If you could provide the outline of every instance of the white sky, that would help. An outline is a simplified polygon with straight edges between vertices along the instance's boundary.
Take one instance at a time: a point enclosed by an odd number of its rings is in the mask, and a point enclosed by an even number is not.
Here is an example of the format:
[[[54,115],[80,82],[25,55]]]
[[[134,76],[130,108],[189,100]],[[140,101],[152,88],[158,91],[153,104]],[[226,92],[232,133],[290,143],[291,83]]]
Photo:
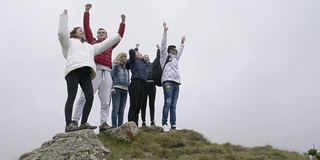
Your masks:
[[[81,26],[85,3],[92,3],[91,23],[94,34],[98,27],[106,28],[110,36],[116,34],[120,21],[120,14],[124,13],[127,17],[125,36],[113,53],[113,57],[120,52],[126,52],[138,42],[141,44],[140,51],[144,54],[149,54],[151,58],[155,57],[155,45],[160,43],[163,31],[162,24],[165,20],[169,26],[168,43],[178,45],[182,36],[187,37],[183,54],[180,60],[180,67],[182,82],[177,108],[177,123],[179,127],[198,131],[215,144],[229,142],[249,147],[256,146],[271,145],[278,148],[302,153],[313,147],[313,142],[320,150],[320,127],[319,123],[320,99],[320,54],[320,25],[319,21],[320,11],[320,0],[201,0],[195,1],[189,0],[163,1],[147,0],[133,1],[129,0],[115,1],[105,1],[97,0],[87,1],[71,0],[65,1],[45,0],[11,0],[0,2],[1,20],[0,30],[2,37],[0,45],[0,85],[2,93],[0,118],[1,128],[0,159],[16,159],[22,154],[39,147],[44,142],[51,139],[56,134],[64,131],[64,105],[67,96],[64,75],[65,60],[62,55],[57,36],[57,32],[59,16],[65,8],[69,10],[69,26],[70,30],[75,26]],[[163,100],[162,88],[158,88],[156,103],[156,124],[160,125]],[[99,101],[97,95],[89,119],[90,124],[99,125]],[[127,118],[129,104],[126,105],[125,118]],[[149,120],[149,110],[147,110],[147,120]]]

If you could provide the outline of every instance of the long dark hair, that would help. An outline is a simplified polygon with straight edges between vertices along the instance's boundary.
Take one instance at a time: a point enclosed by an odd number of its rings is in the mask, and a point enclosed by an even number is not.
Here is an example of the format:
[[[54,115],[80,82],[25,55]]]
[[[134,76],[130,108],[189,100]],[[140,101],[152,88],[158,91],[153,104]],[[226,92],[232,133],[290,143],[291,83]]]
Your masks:
[[[78,38],[76,36],[77,30],[81,28],[82,27],[74,27],[74,28],[70,33],[70,38]]]

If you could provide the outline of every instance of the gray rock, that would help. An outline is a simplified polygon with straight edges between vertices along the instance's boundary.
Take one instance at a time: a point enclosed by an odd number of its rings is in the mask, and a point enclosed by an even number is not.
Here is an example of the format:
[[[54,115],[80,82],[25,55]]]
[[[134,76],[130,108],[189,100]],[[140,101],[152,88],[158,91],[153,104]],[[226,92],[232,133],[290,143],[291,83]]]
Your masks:
[[[132,141],[139,135],[140,131],[140,130],[134,122],[127,122],[123,124],[120,127],[116,128],[112,128],[102,132],[102,134],[113,137],[121,141],[131,142]]]
[[[98,138],[94,131],[86,129],[87,130],[83,130],[65,133],[60,133],[55,135],[52,140],[43,143],[41,147],[30,152],[24,154],[19,157],[19,160],[49,160],[53,159],[58,160],[104,160],[110,152],[110,150],[104,147]]]

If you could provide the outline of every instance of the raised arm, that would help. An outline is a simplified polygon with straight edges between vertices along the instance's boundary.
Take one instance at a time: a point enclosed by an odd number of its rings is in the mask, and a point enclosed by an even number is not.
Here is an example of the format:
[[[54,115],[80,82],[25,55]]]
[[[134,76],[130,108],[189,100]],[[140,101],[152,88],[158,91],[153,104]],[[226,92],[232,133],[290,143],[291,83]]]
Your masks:
[[[157,47],[156,57],[152,63],[155,64],[158,60],[159,62],[160,56],[160,47],[157,43],[156,47]]]
[[[67,53],[69,42],[68,25],[68,16],[66,8],[60,16],[58,32],[58,36],[60,44],[61,45],[63,54],[66,59],[67,57]]]
[[[119,34],[122,39],[125,31],[125,26],[126,16],[123,14],[121,14],[121,22],[119,26],[118,33]],[[114,49],[120,42],[117,43],[111,47]]]
[[[168,27],[165,21],[163,24],[164,33],[163,31],[163,36],[161,42],[160,57],[160,61],[163,65],[165,61],[168,54],[166,50],[167,46],[167,35]]]
[[[129,52],[129,57],[130,63],[134,63],[136,59],[136,51],[134,49],[130,49]]]
[[[83,20],[83,24],[85,35],[85,37],[88,43],[93,44],[94,44],[96,40],[95,39],[93,36],[92,31],[90,27],[90,14],[89,12],[92,6],[91,4],[86,4],[85,6],[85,10]]]
[[[178,49],[177,54],[177,60],[179,60],[182,54],[184,47],[184,43],[186,39],[184,35],[181,39],[181,43]]]

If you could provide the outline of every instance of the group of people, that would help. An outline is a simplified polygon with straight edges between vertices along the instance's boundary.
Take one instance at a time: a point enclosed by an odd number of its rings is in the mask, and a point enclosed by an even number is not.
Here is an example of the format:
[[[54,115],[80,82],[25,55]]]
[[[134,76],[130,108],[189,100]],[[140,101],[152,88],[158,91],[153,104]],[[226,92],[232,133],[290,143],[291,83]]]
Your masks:
[[[163,85],[164,99],[164,103],[162,117],[162,126],[164,131],[170,131],[167,121],[170,111],[170,119],[171,129],[176,129],[176,106],[179,94],[180,76],[178,63],[184,47],[185,37],[182,37],[180,46],[177,51],[176,46],[172,45],[167,46],[167,35],[168,27],[166,23],[163,23],[163,37],[161,43],[161,47],[157,44],[157,55],[154,61],[150,62],[149,56],[140,54],[138,43],[134,49],[129,49],[129,60],[126,53],[118,53],[112,63],[112,51],[119,43],[124,36],[126,15],[122,15],[117,35],[109,37],[105,29],[99,28],[97,32],[97,39],[94,38],[90,27],[90,14],[91,4],[86,4],[85,9],[83,23],[84,28],[76,27],[68,34],[68,14],[66,9],[60,16],[58,32],[59,41],[62,48],[62,53],[66,60],[65,77],[67,84],[67,91],[68,95],[65,105],[65,132],[69,132],[84,129],[95,129],[98,127],[91,125],[87,122],[92,106],[95,92],[98,91],[98,95],[101,103],[99,132],[115,127],[119,127],[123,124],[124,114],[128,92],[130,97],[130,106],[128,116],[128,121],[133,121],[138,126],[140,109],[141,111],[142,126],[146,126],[146,120],[145,120],[147,101],[149,96],[150,116],[150,126],[156,126],[154,121],[155,107],[156,85],[153,83],[152,72],[153,67],[158,60],[163,70],[161,81]],[[73,107],[78,88],[79,83],[82,91],[73,114]],[[109,116],[109,111],[111,99],[112,99],[112,112],[111,116],[112,126],[108,125],[107,120]],[[129,72],[131,70],[131,79]]]

